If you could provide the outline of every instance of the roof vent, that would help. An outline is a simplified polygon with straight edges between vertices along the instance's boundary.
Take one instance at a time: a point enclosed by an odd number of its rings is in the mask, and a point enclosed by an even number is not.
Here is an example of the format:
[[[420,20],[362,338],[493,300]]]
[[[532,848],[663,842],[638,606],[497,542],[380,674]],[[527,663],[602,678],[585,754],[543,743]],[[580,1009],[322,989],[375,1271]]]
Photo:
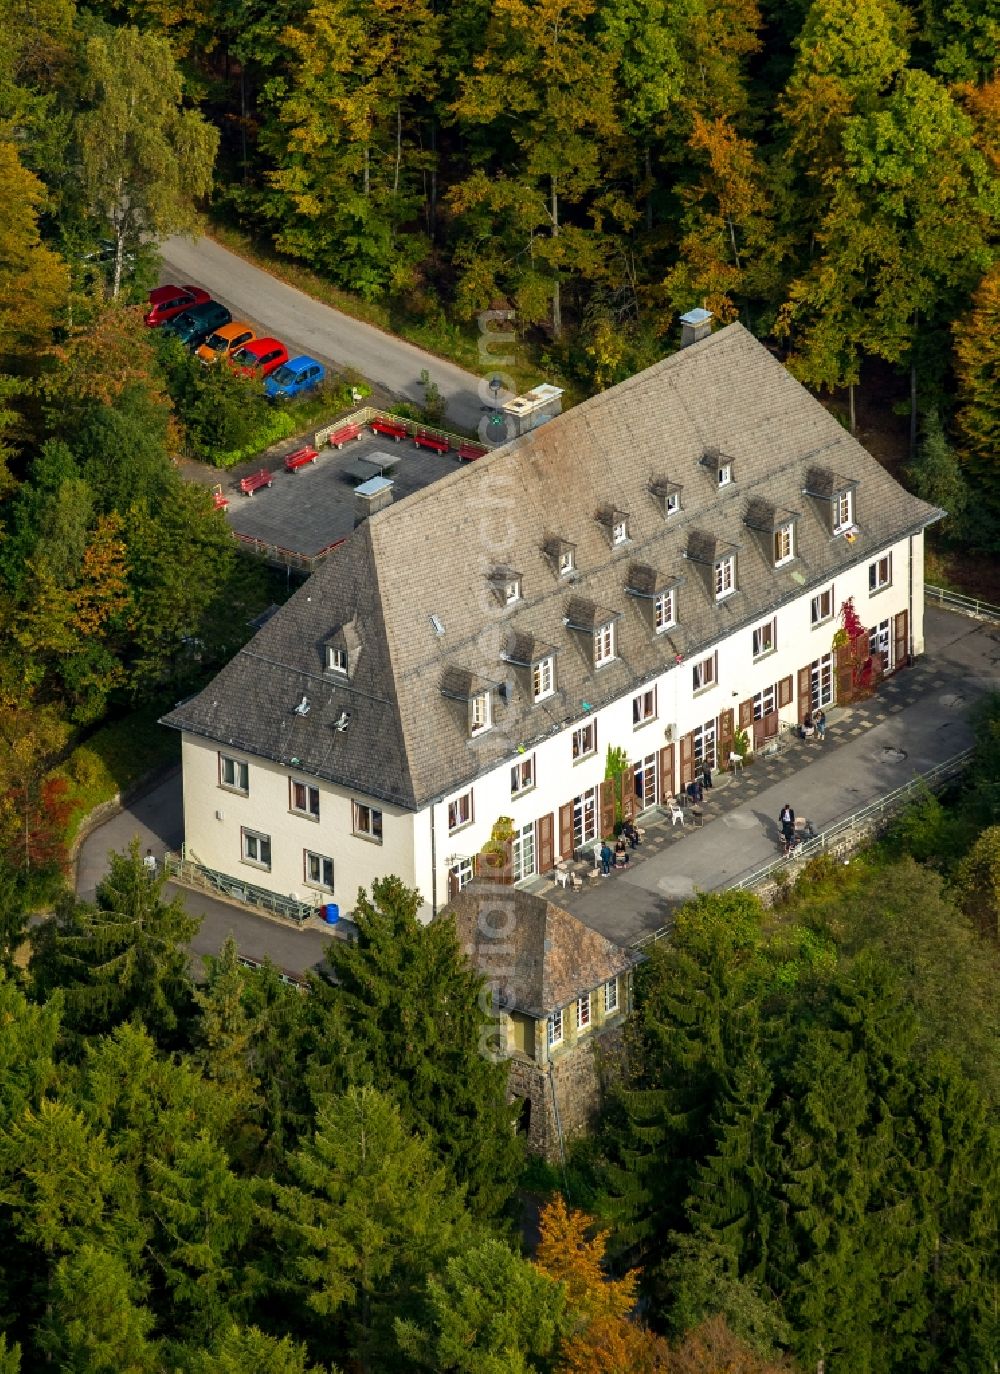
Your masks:
[[[299,703],[294,709],[294,713],[300,716],[307,716],[311,708],[309,698],[304,695]]]
[[[700,341],[711,334],[712,312],[702,308],[695,308],[680,317],[682,327],[681,346],[683,348]]]
[[[441,619],[435,614],[430,614],[429,618],[436,636],[440,637],[445,634],[445,628]]]
[[[333,723],[333,728],[340,732],[346,732],[351,716],[350,710],[342,709],[337,718]]]

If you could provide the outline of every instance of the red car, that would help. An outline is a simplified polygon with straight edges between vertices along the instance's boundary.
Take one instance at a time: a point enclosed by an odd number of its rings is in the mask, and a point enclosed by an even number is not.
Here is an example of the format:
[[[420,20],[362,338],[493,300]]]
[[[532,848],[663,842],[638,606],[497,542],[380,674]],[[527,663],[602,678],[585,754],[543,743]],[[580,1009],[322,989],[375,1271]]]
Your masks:
[[[242,347],[230,358],[233,365],[238,367],[244,377],[258,373],[265,378],[288,361],[288,352],[284,344],[272,337],[256,338]]]
[[[195,305],[207,303],[211,299],[209,293],[192,285],[179,286],[165,285],[149,291],[149,302],[150,308],[144,317],[145,324],[149,327],[157,327]]]

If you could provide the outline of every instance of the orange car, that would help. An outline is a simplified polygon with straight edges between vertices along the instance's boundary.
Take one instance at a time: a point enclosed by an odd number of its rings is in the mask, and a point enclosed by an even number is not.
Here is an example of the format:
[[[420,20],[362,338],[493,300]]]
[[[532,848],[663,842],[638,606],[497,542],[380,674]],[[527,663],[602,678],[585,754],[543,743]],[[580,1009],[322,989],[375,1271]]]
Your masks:
[[[235,351],[256,339],[255,331],[246,322],[234,321],[219,328],[196,350],[196,354],[203,362],[207,363],[230,357]]]

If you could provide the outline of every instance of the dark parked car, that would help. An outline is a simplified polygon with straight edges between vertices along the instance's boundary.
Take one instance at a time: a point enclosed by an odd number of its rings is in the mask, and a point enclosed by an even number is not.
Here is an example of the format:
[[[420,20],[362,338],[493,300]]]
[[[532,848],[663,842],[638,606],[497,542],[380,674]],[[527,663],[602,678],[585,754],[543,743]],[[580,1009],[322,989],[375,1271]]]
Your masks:
[[[176,337],[182,342],[193,348],[198,348],[213,332],[232,321],[231,312],[217,301],[210,301],[192,307],[192,308],[166,322],[163,327],[163,333]]]

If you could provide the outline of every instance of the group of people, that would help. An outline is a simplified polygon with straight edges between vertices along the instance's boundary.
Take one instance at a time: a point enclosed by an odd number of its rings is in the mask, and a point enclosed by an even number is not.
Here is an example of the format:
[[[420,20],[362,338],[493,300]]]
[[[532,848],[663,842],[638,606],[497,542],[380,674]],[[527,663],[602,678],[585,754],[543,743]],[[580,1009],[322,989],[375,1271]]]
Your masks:
[[[603,843],[600,852],[601,871],[604,876],[609,875],[613,866],[617,868],[626,868],[629,862],[629,851],[638,847],[641,842],[640,832],[631,820],[626,820],[617,839],[613,851],[606,839]]]
[[[825,712],[821,708],[814,713],[807,713],[803,720],[801,732],[803,739],[818,738],[821,742],[825,740],[826,726]]]

